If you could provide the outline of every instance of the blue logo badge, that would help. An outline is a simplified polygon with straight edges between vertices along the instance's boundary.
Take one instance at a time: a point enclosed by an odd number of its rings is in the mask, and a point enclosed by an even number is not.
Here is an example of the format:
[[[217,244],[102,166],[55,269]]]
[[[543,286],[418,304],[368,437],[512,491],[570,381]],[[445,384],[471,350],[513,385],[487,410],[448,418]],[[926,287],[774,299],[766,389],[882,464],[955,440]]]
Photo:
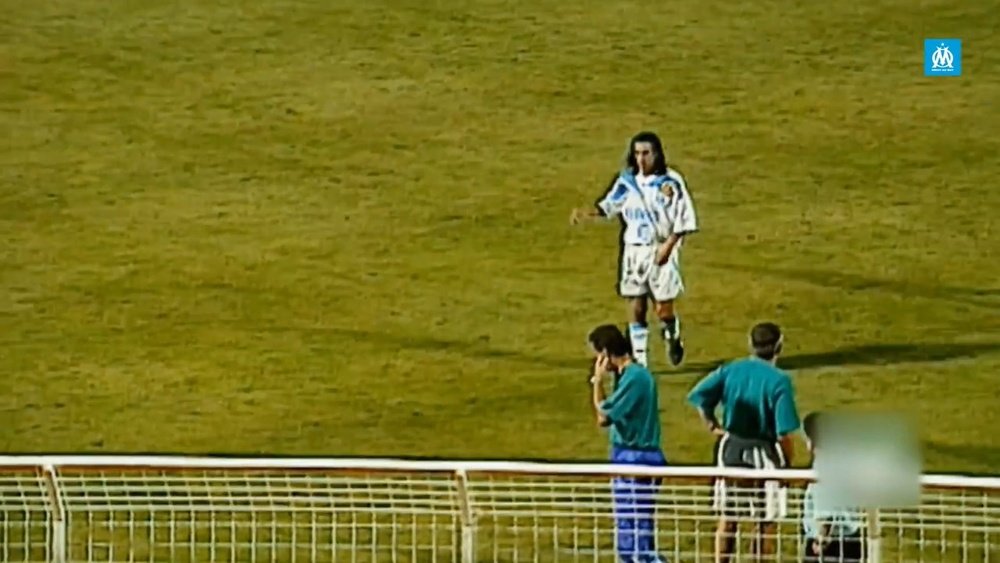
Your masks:
[[[924,46],[924,76],[961,76],[961,39],[925,39]]]

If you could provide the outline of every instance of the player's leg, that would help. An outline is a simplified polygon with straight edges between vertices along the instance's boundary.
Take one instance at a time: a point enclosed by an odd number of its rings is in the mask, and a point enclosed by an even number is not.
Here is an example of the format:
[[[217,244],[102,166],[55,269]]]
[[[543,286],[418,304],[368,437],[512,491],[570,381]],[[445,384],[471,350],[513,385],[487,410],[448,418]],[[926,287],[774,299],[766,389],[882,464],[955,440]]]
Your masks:
[[[738,499],[731,493],[735,492],[734,484],[731,480],[723,479],[717,479],[714,484],[713,499],[713,507],[719,515],[714,541],[714,549],[715,563],[729,563],[734,552],[735,538],[738,522],[734,508],[738,505]],[[726,455],[728,451],[727,445],[730,441],[730,437],[726,435],[717,440],[714,447],[713,457],[718,467],[726,467]]]
[[[615,521],[617,549],[619,560],[623,563],[637,563],[638,534],[637,515],[637,487],[636,478],[629,476],[617,476],[613,480],[614,517]],[[636,463],[636,453],[632,450],[615,446],[612,450],[611,460],[613,464],[623,464],[630,465]]]
[[[638,559],[641,563],[653,563],[665,560],[658,555],[656,546],[655,505],[655,496],[657,485],[656,479],[648,477],[635,478],[636,540],[636,548]],[[633,463],[651,466],[664,466],[666,461],[661,451],[637,451]]]
[[[648,310],[648,298],[644,295],[640,297],[633,297],[629,299],[628,309],[629,321],[627,334],[629,338],[635,360],[644,366],[648,366],[648,333],[649,333],[647,320]]]
[[[666,348],[668,358],[672,365],[679,365],[684,359],[684,348],[681,336],[680,322],[676,311],[675,302],[684,292],[683,280],[681,276],[677,251],[676,250],[666,264],[655,267],[650,277],[652,294],[656,304],[655,312],[660,324],[660,329]]]
[[[672,365],[679,365],[683,360],[685,351],[680,334],[680,323],[674,308],[674,300],[669,300],[656,302],[656,313],[660,323],[660,331],[665,344],[668,358]]]
[[[636,538],[637,530],[635,514],[635,488],[634,477],[614,477],[613,482],[614,505],[617,549],[620,561],[627,562],[635,561],[637,546]]]
[[[757,532],[753,539],[752,551],[754,560],[762,562],[767,561],[771,553],[773,553],[773,543],[776,533],[776,523],[764,521],[759,523],[757,528]]]
[[[780,488],[777,482],[755,481],[747,487],[752,492],[754,505],[754,517],[758,520],[755,532],[752,537],[751,552],[756,561],[765,561],[774,551],[774,545],[777,529],[776,523],[778,510]]]
[[[757,481],[755,496],[759,499],[760,509],[757,516],[760,520],[755,538],[752,552],[759,561],[763,561],[773,553],[777,527],[776,522],[785,516],[787,490],[780,481],[775,480]],[[756,461],[753,466],[757,469],[772,470],[785,468],[786,464],[779,444],[762,441],[752,445],[750,458]]]
[[[652,246],[629,245],[622,249],[620,268],[619,295],[628,299],[628,335],[635,360],[644,366],[648,365],[647,351],[648,335],[647,317],[648,313],[648,282],[654,251]]]
[[[735,521],[722,517],[718,523],[715,536],[715,542],[714,546],[715,550],[715,563],[730,563],[733,554],[735,545],[735,537],[737,525]]]
[[[615,479],[615,512],[619,561],[626,563],[666,563],[667,559],[659,555],[656,550],[655,513],[655,494],[658,483],[656,479],[645,477],[620,477]],[[666,459],[661,451],[636,450],[614,447],[612,451],[612,462],[618,464],[660,466],[666,465]]]

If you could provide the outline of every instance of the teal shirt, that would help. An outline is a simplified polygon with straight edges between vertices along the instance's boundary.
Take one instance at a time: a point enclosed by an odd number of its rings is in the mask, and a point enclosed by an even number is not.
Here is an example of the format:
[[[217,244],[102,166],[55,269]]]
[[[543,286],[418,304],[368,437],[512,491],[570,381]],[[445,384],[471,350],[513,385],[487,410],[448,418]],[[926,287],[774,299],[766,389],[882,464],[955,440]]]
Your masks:
[[[722,427],[728,432],[741,438],[774,441],[779,437],[800,429],[800,421],[795,401],[793,388],[790,377],[784,372],[767,362],[756,358],[748,358],[725,364],[703,378],[689,393],[688,402],[698,408],[712,413],[720,404],[723,409]]]
[[[820,527],[824,524],[830,525],[826,537],[833,538],[841,538],[855,535],[859,533],[863,524],[862,514],[858,510],[840,509],[821,509],[822,504],[829,503],[828,499],[818,499],[817,497],[823,494],[822,485],[817,483],[812,483],[806,489],[803,501],[803,513],[802,517],[803,531],[806,538],[815,539],[819,537]]]
[[[613,392],[601,405],[601,410],[610,420],[609,436],[612,446],[640,449],[661,449],[661,428],[659,416],[658,394],[656,382],[649,370],[639,364],[633,362],[624,369]]]

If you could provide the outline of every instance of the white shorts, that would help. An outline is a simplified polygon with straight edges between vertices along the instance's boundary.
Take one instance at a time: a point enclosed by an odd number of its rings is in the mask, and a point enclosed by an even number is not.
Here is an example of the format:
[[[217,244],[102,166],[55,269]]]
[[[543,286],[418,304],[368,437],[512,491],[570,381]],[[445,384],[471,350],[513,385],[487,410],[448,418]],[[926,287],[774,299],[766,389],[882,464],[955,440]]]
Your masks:
[[[631,298],[651,295],[655,301],[662,302],[676,299],[685,291],[680,271],[679,257],[680,247],[675,247],[666,264],[659,266],[655,264],[655,256],[658,245],[624,245],[619,258],[619,277],[618,291],[621,297]]]
[[[787,514],[787,487],[779,481],[737,480],[716,479],[714,487],[713,508],[724,516],[738,520],[748,520],[770,522],[785,518]],[[715,456],[717,467],[733,467],[753,469],[780,469],[787,467],[782,450],[778,444],[756,440],[748,440],[726,434],[716,442]]]

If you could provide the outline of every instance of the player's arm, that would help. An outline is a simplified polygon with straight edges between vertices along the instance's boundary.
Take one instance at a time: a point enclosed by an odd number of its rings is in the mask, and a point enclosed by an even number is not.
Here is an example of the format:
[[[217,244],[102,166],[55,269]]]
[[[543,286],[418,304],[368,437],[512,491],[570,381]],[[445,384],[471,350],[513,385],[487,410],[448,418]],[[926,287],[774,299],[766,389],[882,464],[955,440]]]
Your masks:
[[[598,364],[595,361],[594,372],[590,380],[592,388],[592,403],[597,421],[598,425],[603,427],[609,425],[609,420],[601,408],[606,399],[603,376],[599,372]]]
[[[621,210],[627,194],[627,187],[618,181],[620,177],[616,174],[607,187],[604,194],[589,207],[572,209],[570,223],[574,225],[582,222],[614,218]]]
[[[661,266],[667,262],[674,249],[684,235],[683,233],[671,233],[663,243],[659,247],[656,260],[657,265]]]
[[[778,442],[787,466],[791,468],[795,450],[792,434],[785,434],[780,436],[779,437]]]
[[[687,401],[696,408],[703,422],[712,433],[721,435],[724,431],[715,414],[715,409],[722,400],[726,374],[726,366],[720,366],[697,383],[688,394]]]
[[[574,208],[571,213],[571,217],[570,221],[572,225],[574,225],[588,221],[594,221],[606,218],[606,216],[600,209],[592,208]]]
[[[786,377],[776,390],[774,400],[775,429],[778,436],[778,442],[784,456],[787,467],[791,467],[794,454],[794,435],[799,430],[801,425],[795,400],[793,387],[790,379]]]
[[[662,265],[667,262],[674,249],[683,237],[696,232],[698,228],[697,221],[692,201],[683,182],[675,182],[674,187],[676,201],[674,205],[673,230],[659,247],[657,257],[657,264]]]
[[[604,380],[608,372],[606,359],[603,355],[599,355],[595,360],[592,367],[590,381],[592,388],[591,397],[594,410],[598,425],[602,427],[609,425],[609,421],[606,415],[602,410],[602,406],[606,400],[604,385]]]

